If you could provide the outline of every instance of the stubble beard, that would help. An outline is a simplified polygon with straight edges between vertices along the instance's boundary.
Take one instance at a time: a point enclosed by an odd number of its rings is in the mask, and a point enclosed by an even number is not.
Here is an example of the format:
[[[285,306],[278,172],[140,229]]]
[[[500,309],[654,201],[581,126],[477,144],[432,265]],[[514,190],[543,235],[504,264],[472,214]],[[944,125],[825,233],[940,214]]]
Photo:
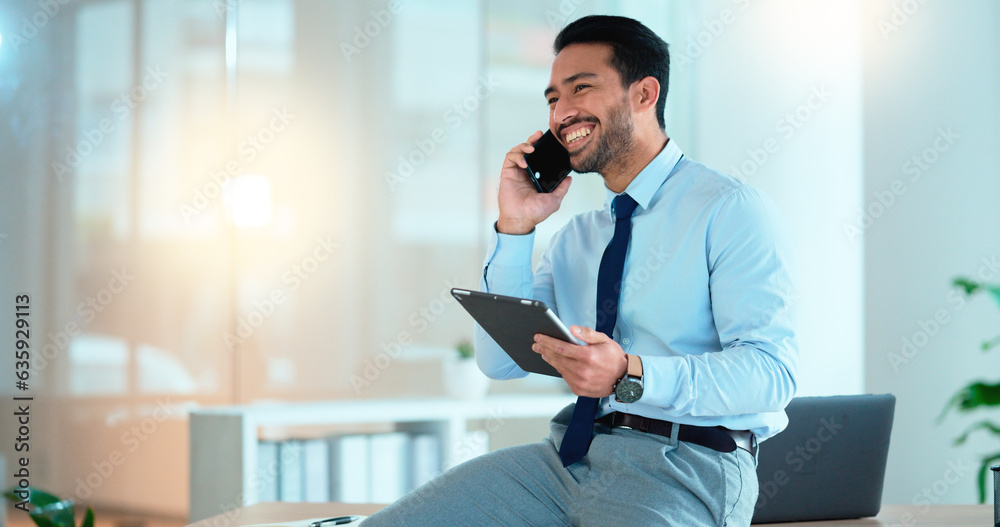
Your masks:
[[[575,157],[571,154],[571,164],[576,172],[580,173],[595,172],[605,176],[609,169],[617,165],[624,166],[635,142],[633,135],[634,125],[628,114],[627,100],[623,99],[621,104],[613,108],[602,129],[602,133],[589,156],[581,158],[578,153]]]

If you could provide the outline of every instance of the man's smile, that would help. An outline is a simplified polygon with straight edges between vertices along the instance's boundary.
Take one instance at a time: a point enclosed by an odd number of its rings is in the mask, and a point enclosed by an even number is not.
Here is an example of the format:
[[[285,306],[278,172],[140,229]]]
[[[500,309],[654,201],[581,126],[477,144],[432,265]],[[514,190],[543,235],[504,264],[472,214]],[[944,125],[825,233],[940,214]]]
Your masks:
[[[577,125],[572,125],[561,131],[562,138],[568,149],[572,153],[580,150],[589,140],[591,133],[597,125],[593,123],[585,122]]]

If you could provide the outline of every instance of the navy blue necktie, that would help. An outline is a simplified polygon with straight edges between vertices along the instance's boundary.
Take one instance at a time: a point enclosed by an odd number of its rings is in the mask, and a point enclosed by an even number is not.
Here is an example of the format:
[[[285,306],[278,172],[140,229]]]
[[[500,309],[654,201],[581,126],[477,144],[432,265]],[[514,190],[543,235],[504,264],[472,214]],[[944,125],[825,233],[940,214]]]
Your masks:
[[[597,291],[597,311],[596,330],[604,333],[611,339],[616,323],[625,259],[631,231],[631,217],[637,205],[634,199],[624,193],[614,198],[612,206],[616,220],[613,238],[604,252],[599,269]],[[559,450],[560,457],[564,468],[583,458],[590,446],[599,398],[579,396]]]

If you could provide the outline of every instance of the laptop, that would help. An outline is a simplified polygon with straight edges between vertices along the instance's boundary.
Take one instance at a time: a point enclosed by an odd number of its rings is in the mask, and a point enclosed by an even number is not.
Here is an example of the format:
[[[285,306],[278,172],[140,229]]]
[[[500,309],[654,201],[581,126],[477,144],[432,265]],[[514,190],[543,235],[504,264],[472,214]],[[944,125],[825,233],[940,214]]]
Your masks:
[[[890,394],[866,395],[817,397],[802,397],[793,399],[786,408],[790,423],[785,430],[760,444],[758,455],[759,494],[752,520],[753,524],[782,522],[845,519],[875,516],[879,512],[896,397]]]

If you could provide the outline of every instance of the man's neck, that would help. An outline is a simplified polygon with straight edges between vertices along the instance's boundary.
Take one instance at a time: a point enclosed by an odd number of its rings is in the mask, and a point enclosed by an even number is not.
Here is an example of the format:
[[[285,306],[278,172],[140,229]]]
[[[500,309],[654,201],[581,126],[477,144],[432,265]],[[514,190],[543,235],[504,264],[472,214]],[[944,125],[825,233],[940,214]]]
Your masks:
[[[639,137],[631,150],[616,163],[612,163],[601,174],[608,189],[616,193],[622,193],[645,167],[660,153],[667,143],[669,139],[663,130],[657,128],[658,133],[649,138]]]

